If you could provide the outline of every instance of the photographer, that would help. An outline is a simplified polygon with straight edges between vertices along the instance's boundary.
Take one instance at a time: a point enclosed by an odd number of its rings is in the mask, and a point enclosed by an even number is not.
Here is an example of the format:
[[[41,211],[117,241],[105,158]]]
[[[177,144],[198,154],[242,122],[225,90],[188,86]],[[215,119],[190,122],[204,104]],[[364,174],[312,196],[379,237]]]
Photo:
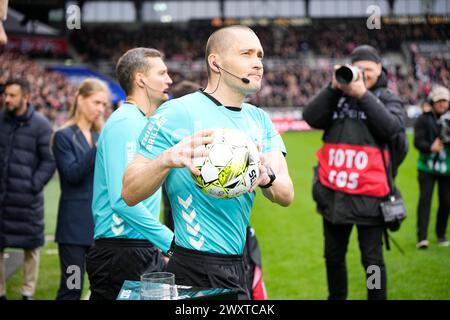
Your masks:
[[[439,246],[449,246],[449,242],[445,236],[450,207],[450,135],[449,128],[443,122],[444,114],[449,110],[449,90],[441,86],[437,86],[431,92],[432,111],[425,112],[417,119],[414,129],[414,144],[420,153],[418,164],[418,177],[420,189],[420,196],[417,211],[417,233],[418,239],[417,248],[422,249],[428,248],[427,232],[429,221],[432,197],[435,183],[438,182],[439,206],[437,215],[436,232]]]
[[[380,57],[374,47],[363,45],[356,48],[351,55],[352,66],[358,71],[348,84],[338,82],[335,74],[331,83],[320,91],[306,106],[303,115],[304,120],[313,127],[324,130],[323,138],[324,144],[317,154],[319,162],[313,185],[313,197],[317,204],[317,211],[323,215],[325,246],[325,254],[329,295],[328,299],[347,299],[347,275],[345,257],[349,239],[353,225],[357,225],[359,245],[365,270],[370,266],[377,266],[380,271],[380,286],[372,289],[368,288],[368,299],[387,299],[386,274],[382,249],[382,237],[386,227],[379,207],[390,191],[387,174],[381,153],[381,148],[391,176],[395,177],[398,166],[403,161],[408,149],[405,131],[405,112],[401,100],[387,88],[387,72],[382,66]],[[371,274],[366,272],[367,278]]]

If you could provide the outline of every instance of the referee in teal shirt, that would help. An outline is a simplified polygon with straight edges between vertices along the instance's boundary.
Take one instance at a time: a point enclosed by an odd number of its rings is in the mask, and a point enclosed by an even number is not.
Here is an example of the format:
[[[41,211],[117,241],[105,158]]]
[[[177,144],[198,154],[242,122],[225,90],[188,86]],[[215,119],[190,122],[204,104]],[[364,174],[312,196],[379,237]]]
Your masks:
[[[132,206],[128,206],[121,197],[122,180],[126,167],[136,154],[139,135],[146,124],[149,116],[153,114],[158,106],[169,98],[167,91],[172,82],[160,52],[154,49],[144,48],[135,48],[128,51],[119,59],[116,69],[118,80],[127,95],[127,101],[112,114],[104,126],[98,141],[94,175],[94,183],[92,207],[95,227],[94,233],[95,243],[88,254],[86,266],[91,288],[91,299],[116,299],[124,280],[139,280],[142,273],[149,272],[164,271],[166,266],[163,256],[169,251],[173,238],[173,232],[159,222],[161,195],[160,188],[150,197]]]
[[[264,53],[257,35],[247,26],[232,26],[220,29],[211,35],[206,46],[206,58],[208,74],[208,85],[204,90],[164,103],[150,119],[139,140],[138,154],[126,170],[122,194],[128,205],[133,205],[155,193],[164,180],[172,207],[175,227],[175,242],[173,255],[168,264],[168,271],[175,273],[176,284],[200,287],[227,288],[237,291],[239,299],[250,299],[243,257],[248,222],[256,193],[252,191],[233,199],[215,199],[203,193],[195,185],[190,175],[201,173],[192,164],[192,157],[203,155],[197,147],[212,141],[210,136],[213,128],[236,128],[250,136],[255,143],[259,144],[264,155],[258,180],[254,185],[261,187],[263,195],[271,201],[284,206],[290,205],[294,196],[294,191],[284,155],[286,151],[282,138],[276,131],[267,113],[253,105],[243,102],[247,96],[259,90],[261,86],[263,71],[262,61]]]

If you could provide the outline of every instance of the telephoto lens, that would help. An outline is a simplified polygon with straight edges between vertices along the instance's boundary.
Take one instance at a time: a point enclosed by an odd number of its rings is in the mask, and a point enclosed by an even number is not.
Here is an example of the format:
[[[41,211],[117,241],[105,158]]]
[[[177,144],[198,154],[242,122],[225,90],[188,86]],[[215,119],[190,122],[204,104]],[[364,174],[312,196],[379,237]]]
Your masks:
[[[342,84],[348,84],[353,81],[357,80],[358,76],[358,71],[359,71],[358,67],[350,65],[344,65],[335,70],[335,77],[338,82]]]
[[[441,125],[441,132],[440,137],[442,141],[445,145],[450,145],[450,111],[447,111],[446,113],[441,116],[439,120]]]

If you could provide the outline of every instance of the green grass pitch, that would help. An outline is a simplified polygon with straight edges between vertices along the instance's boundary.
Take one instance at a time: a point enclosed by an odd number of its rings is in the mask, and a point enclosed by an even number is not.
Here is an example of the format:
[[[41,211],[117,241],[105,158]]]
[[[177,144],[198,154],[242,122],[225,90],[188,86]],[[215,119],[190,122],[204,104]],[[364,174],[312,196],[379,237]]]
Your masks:
[[[306,132],[304,133],[287,133],[283,135],[288,151],[287,159],[296,194],[294,202],[289,208],[283,208],[271,203],[259,193],[252,213],[251,224],[255,229],[261,247],[263,259],[263,273],[268,293],[269,299],[325,299],[327,295],[325,266],[323,256],[322,218],[315,212],[315,205],[311,196],[312,167],[315,163],[315,153],[321,144],[321,132]],[[411,143],[409,155],[399,170],[397,183],[403,194],[408,212],[408,217],[403,224],[400,232],[390,233],[406,252],[403,256],[392,243],[390,251],[385,251],[388,281],[388,299],[450,299],[450,248],[437,248],[434,230],[437,205],[437,195],[434,197],[429,231],[430,249],[421,252],[415,248],[416,236],[416,210],[418,195],[417,173],[416,169],[417,153]],[[48,240],[41,252],[41,264],[36,299],[55,299],[59,282],[59,264],[56,244]],[[352,233],[347,255],[347,262],[349,286],[349,299],[366,299],[366,285],[365,272],[361,264],[355,228]],[[53,179],[45,188],[46,211],[46,235],[54,235],[59,191],[58,180]],[[21,269],[8,282],[8,299],[20,299]],[[84,287],[88,287],[87,278]]]

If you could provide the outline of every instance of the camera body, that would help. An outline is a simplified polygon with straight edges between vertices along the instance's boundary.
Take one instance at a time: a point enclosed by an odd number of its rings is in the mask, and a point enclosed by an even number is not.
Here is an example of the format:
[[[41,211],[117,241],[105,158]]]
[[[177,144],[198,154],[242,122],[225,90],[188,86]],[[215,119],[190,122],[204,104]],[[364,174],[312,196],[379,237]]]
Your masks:
[[[359,71],[360,70],[357,66],[349,65],[344,65],[339,67],[339,68],[335,70],[335,77],[336,81],[342,84],[348,84],[358,79]]]
[[[440,117],[439,121],[441,126],[440,137],[441,140],[443,144],[448,145],[450,145],[450,112],[448,111]]]

